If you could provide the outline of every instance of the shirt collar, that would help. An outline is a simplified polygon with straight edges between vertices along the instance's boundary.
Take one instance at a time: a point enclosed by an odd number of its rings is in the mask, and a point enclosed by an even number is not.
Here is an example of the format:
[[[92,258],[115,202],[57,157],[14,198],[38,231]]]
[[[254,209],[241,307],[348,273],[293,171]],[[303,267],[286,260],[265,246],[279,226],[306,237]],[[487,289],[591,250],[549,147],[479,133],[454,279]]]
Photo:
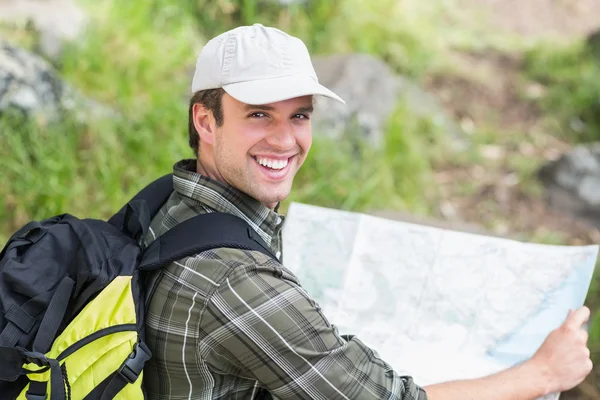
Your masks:
[[[278,239],[285,217],[268,208],[257,200],[233,187],[207,177],[196,172],[196,159],[186,159],[175,164],[173,170],[173,188],[181,195],[204,205],[215,211],[232,214],[244,219],[260,236],[270,247],[275,248],[275,252],[279,251],[280,244]]]

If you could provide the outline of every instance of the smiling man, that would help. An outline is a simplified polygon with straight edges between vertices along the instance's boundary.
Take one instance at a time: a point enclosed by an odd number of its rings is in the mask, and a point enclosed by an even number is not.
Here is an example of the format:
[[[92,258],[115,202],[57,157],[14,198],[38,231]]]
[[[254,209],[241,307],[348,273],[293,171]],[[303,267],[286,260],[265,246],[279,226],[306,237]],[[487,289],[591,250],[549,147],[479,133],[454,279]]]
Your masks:
[[[150,299],[147,318],[147,342],[154,356],[144,371],[146,389],[150,399],[344,399],[449,400],[454,399],[519,400],[532,399],[547,393],[568,389],[581,382],[591,369],[586,332],[581,328],[590,315],[586,307],[572,313],[561,327],[552,333],[531,360],[498,374],[474,380],[445,383],[422,388],[408,376],[400,376],[386,362],[386,354],[379,355],[354,336],[341,336],[294,275],[282,265],[281,230],[284,218],[276,212],[278,204],[289,195],[294,177],[306,159],[312,143],[311,118],[314,96],[325,96],[344,102],[338,96],[319,84],[306,47],[300,40],[275,29],[256,24],[227,32],[209,41],[199,55],[193,80],[189,114],[189,143],[196,157],[178,162],[174,167],[174,192],[153,221],[145,243],[149,243],[181,222],[201,213],[220,212],[232,214],[245,220],[270,248],[276,259],[259,252],[227,248],[214,249],[174,262],[153,276],[155,291]]]

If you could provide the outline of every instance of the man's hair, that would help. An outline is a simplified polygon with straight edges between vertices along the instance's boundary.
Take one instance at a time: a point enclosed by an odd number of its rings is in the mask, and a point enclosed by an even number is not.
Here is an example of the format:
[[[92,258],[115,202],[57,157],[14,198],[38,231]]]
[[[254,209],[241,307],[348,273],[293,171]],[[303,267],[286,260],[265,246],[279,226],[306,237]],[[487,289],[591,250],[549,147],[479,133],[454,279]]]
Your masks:
[[[194,104],[199,103],[207,109],[211,111],[215,119],[217,127],[222,126],[223,120],[222,97],[225,92],[221,87],[216,89],[211,89],[198,91],[194,93],[190,100],[189,107],[189,119],[188,124],[189,144],[193,151],[196,157],[198,157],[199,141],[199,135],[194,125],[193,114],[193,108]]]

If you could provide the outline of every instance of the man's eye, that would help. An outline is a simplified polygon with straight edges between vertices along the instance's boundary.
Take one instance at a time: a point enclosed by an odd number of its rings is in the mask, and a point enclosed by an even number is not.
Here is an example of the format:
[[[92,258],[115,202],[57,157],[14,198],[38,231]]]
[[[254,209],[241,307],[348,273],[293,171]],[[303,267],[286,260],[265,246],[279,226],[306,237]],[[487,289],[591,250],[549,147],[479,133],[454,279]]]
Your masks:
[[[266,117],[266,114],[262,112],[256,112],[249,115],[249,116],[253,118],[262,118]]]
[[[309,119],[309,116],[305,114],[296,114],[294,117],[294,118],[299,119]]]

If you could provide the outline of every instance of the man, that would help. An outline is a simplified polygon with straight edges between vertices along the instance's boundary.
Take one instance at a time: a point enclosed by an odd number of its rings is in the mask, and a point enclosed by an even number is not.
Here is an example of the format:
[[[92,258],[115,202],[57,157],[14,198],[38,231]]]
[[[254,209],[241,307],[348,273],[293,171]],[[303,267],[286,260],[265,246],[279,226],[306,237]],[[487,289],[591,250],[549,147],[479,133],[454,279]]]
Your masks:
[[[318,83],[307,49],[301,41],[275,29],[256,24],[227,32],[210,41],[199,55],[193,80],[189,116],[189,142],[197,158],[178,162],[174,168],[174,193],[153,221],[147,239],[148,243],[179,223],[197,214],[218,211],[232,214],[244,219],[271,248],[278,259],[272,259],[258,252],[222,248],[204,252],[173,263],[157,273],[155,291],[150,300],[147,321],[147,339],[154,356],[144,373],[150,399],[397,399],[414,400],[487,399],[533,399],[547,393],[567,390],[581,382],[591,369],[586,333],[582,328],[590,313],[586,307],[571,313],[563,325],[551,334],[532,359],[512,369],[479,379],[445,383],[422,388],[408,376],[400,376],[374,351],[364,345],[357,337],[340,335],[293,274],[281,264],[281,230],[284,217],[277,213],[278,204],[289,195],[294,176],[305,161],[311,145],[311,118],[314,96],[325,96],[344,102],[339,97]]]

